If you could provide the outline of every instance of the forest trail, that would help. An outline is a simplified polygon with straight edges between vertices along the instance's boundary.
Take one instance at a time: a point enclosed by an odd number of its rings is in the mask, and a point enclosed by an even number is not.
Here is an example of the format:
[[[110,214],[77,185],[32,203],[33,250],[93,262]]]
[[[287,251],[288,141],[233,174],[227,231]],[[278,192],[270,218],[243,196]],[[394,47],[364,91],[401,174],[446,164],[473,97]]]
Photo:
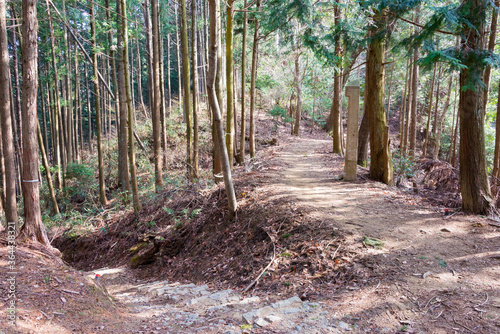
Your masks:
[[[316,135],[299,137],[280,137],[281,146],[273,148],[273,164],[281,167],[262,171],[269,175],[267,187],[272,189],[268,203],[277,203],[286,199],[297,213],[304,215],[304,233],[314,239],[319,230],[331,230],[331,235],[344,240],[334,252],[335,262],[352,264],[352,275],[348,280],[333,289],[318,290],[315,302],[301,301],[299,296],[284,298],[269,292],[265,294],[243,295],[240,291],[218,290],[212,286],[161,281],[142,284],[133,283],[124,276],[115,283],[113,275],[106,277],[106,270],[102,273],[103,281],[112,295],[123,303],[131,307],[142,322],[135,332],[140,333],[396,333],[404,332],[415,333],[491,333],[499,331],[500,271],[498,266],[500,233],[477,216],[456,215],[444,217],[444,208],[432,206],[407,190],[387,186],[367,179],[365,170],[360,169],[357,182],[342,182],[343,158],[331,155],[329,137]],[[383,243],[376,248],[363,243],[364,237],[378,240]]]
[[[444,216],[445,208],[427,205],[423,198],[410,193],[412,189],[403,190],[367,180],[361,180],[359,175],[367,174],[358,168],[358,182],[345,182],[340,180],[343,169],[343,158],[331,158],[331,141],[327,138],[294,138],[291,143],[281,148],[280,158],[285,165],[282,181],[277,191],[284,194],[300,208],[307,210],[309,219],[321,221],[323,225],[346,232],[348,236],[343,247],[357,255],[356,262],[364,267],[359,272],[361,277],[367,267],[370,272],[365,280],[360,279],[342,293],[343,298],[330,306],[358,319],[370,318],[364,327],[370,323],[383,332],[396,332],[413,328],[435,333],[450,331],[484,333],[499,332],[500,278],[499,262],[500,256],[500,232],[489,226],[487,221],[477,216]],[[363,244],[364,237],[374,238],[383,242],[383,246],[378,249]]]
[[[282,126],[276,134],[279,144],[262,150],[250,166],[239,167],[240,225],[228,224],[211,213],[213,235],[221,235],[247,247],[235,264],[246,267],[245,258],[253,270],[244,275],[234,264],[231,252],[223,253],[219,245],[209,244],[216,251],[194,260],[191,252],[171,258],[159,255],[156,262],[166,259],[180,263],[178,267],[167,267],[171,271],[184,269],[181,279],[169,279],[158,263],[133,269],[127,265],[129,252],[126,248],[103,268],[90,270],[84,273],[40,257],[40,251],[22,257],[22,265],[31,270],[20,282],[19,289],[24,305],[16,333],[131,333],[154,334],[176,333],[229,334],[258,333],[294,334],[353,333],[500,333],[500,230],[481,217],[464,215],[458,212],[445,217],[443,207],[433,205],[410,189],[391,187],[369,180],[366,169],[359,169],[357,182],[342,181],[343,157],[332,155],[330,137],[320,132],[292,138]],[[95,247],[109,236],[98,231],[87,239],[91,242],[66,251],[89,253],[91,266],[97,257]],[[243,275],[245,285],[262,271],[271,260],[272,265],[253,289],[244,294],[238,275]],[[157,203],[144,212],[143,222],[158,219],[154,214],[163,212],[164,203]],[[211,276],[196,276],[192,264],[202,266]],[[254,239],[258,231],[263,236],[249,246],[244,243]],[[194,236],[208,243],[211,239],[202,233]],[[113,248],[120,239],[111,239],[107,243]],[[117,224],[113,229],[132,228]],[[220,277],[231,281],[221,284]],[[205,217],[198,224],[208,224]],[[212,267],[214,260],[221,266]],[[222,194],[215,188],[211,193]],[[236,274],[223,276],[233,270]]]

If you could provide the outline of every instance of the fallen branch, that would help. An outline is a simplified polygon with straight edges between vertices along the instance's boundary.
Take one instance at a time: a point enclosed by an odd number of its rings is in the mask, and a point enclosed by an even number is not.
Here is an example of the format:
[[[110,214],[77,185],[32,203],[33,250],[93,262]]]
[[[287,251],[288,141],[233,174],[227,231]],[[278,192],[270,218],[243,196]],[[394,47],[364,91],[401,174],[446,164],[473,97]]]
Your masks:
[[[60,291],[72,294],[75,294],[80,295],[80,293],[72,290],[62,289],[60,289]]]
[[[250,283],[243,291],[243,293],[245,293],[256,284],[257,284],[262,275],[268,270],[274,261],[276,256],[276,247],[274,241],[273,244],[273,257],[269,264],[265,267],[255,280]],[[272,238],[271,239],[272,241]]]
[[[147,150],[142,142],[140,138],[135,130],[133,130],[133,134],[136,139],[137,143],[138,143],[142,150],[147,151]]]
[[[335,257],[342,244],[341,242],[335,251],[332,256],[332,260],[334,260]]]

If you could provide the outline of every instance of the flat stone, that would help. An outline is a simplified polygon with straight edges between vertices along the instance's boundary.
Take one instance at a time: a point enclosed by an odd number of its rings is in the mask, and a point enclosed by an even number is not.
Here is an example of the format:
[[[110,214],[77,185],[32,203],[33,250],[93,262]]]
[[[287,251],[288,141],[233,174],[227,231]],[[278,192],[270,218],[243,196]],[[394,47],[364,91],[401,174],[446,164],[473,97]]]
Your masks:
[[[217,301],[221,301],[221,300],[226,298],[234,291],[230,289],[226,289],[228,290],[225,290],[211,294],[209,297],[210,298]]]
[[[302,309],[300,308],[288,308],[283,311],[284,314],[293,314],[302,312]]]
[[[282,318],[278,316],[273,315],[269,315],[263,318],[265,319],[265,320],[271,323],[276,322],[278,322],[282,320]]]
[[[202,291],[206,291],[208,289],[208,285],[201,285],[203,286],[198,286],[194,288],[191,289],[191,292],[194,293],[201,293]]]
[[[259,303],[260,301],[260,297],[256,296],[252,297],[246,298],[240,301],[239,304],[244,305],[254,303]]]
[[[284,308],[292,305],[295,303],[302,303],[302,301],[298,296],[294,296],[294,297],[274,303],[271,304],[272,307],[276,309],[280,308]]]
[[[350,325],[345,322],[341,321],[338,323],[338,327],[342,329],[347,331],[351,331],[352,329]]]
[[[205,304],[211,301],[206,296],[202,296],[202,297],[192,299],[187,301],[186,304],[187,305],[189,306],[197,304]]]
[[[268,322],[262,318],[257,318],[254,322],[254,324],[260,327],[265,327],[269,325],[269,322]]]
[[[244,313],[242,316],[242,321],[246,324],[252,324],[254,320],[258,316],[256,311],[249,311],[251,312]]]

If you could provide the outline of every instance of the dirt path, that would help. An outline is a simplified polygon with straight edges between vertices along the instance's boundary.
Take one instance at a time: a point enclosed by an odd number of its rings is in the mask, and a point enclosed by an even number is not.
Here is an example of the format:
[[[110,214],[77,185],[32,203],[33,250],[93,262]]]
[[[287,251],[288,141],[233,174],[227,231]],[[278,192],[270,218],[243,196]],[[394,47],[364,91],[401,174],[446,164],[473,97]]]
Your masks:
[[[284,299],[278,295],[261,294],[243,296],[238,291],[218,290],[213,287],[162,281],[145,284],[125,284],[119,279],[117,285],[103,273],[103,281],[118,300],[132,307],[145,324],[139,332],[144,333],[398,333],[500,333],[500,269],[500,232],[478,216],[455,215],[451,217],[444,217],[444,208],[425,205],[421,198],[403,190],[370,181],[362,177],[355,182],[340,181],[344,159],[331,156],[329,138],[306,137],[287,139],[275,150],[275,165],[281,166],[280,171],[268,171],[273,177],[268,178],[272,191],[269,200],[287,200],[297,212],[306,212],[305,222],[320,222],[319,226],[311,224],[309,232],[313,239],[316,228],[331,230],[332,235],[343,236],[335,261],[352,263],[352,274],[347,283],[320,291],[313,302],[302,301],[297,297]],[[363,244],[364,236],[384,242],[379,249]]]
[[[339,312],[339,317],[358,325],[359,332],[395,332],[399,331],[443,333],[461,332],[474,333],[500,333],[500,327],[500,245],[500,229],[489,226],[487,221],[479,217],[458,215],[451,217],[444,217],[444,208],[425,206],[419,198],[400,190],[369,181],[346,182],[335,180],[342,172],[343,165],[341,157],[331,158],[329,140],[298,138],[282,149],[280,157],[287,167],[283,172],[284,177],[277,191],[286,194],[290,200],[310,212],[310,217],[350,234],[344,246],[352,252],[358,254],[359,279],[345,290],[339,292],[339,298],[327,305]],[[381,240],[385,244],[380,250],[361,244],[364,236]]]

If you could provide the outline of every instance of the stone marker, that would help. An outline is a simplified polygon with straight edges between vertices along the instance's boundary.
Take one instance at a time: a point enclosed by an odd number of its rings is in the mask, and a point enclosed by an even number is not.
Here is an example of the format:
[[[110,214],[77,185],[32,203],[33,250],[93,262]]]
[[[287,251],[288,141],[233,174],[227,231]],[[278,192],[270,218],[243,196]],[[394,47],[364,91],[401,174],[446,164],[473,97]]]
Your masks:
[[[358,140],[359,105],[360,88],[358,80],[346,85],[345,95],[349,98],[347,118],[347,139],[345,160],[344,173],[344,180],[349,181],[355,181],[357,178],[357,162]]]

